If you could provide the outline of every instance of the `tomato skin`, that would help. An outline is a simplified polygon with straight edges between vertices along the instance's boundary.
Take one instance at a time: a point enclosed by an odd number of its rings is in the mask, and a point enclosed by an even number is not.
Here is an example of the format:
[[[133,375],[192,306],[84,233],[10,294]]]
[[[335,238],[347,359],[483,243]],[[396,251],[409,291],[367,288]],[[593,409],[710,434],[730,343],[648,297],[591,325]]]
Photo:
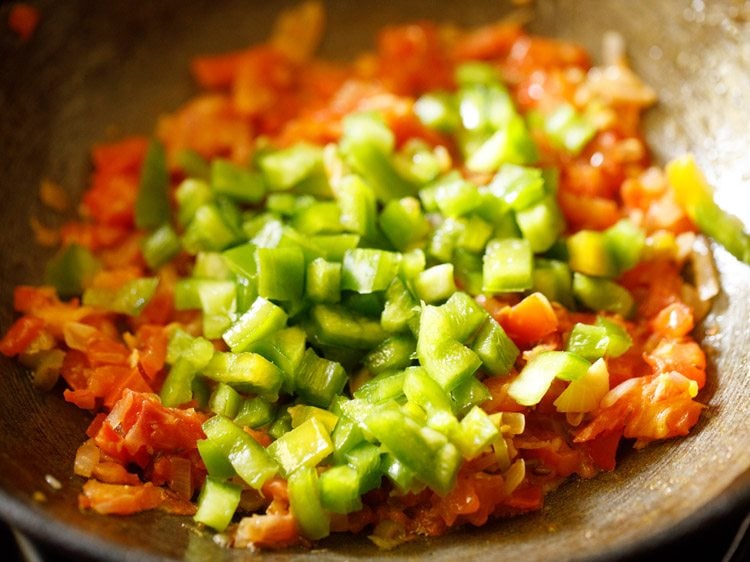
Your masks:
[[[149,324],[141,325],[137,330],[135,337],[134,348],[137,352],[138,359],[138,363],[148,381],[153,381],[158,373],[164,368],[166,360],[168,340],[167,330],[165,326]]]
[[[162,406],[157,396],[153,394],[125,389],[122,396],[115,404],[94,439],[102,451],[124,464],[133,462],[142,467],[146,467],[156,453],[178,453],[195,449],[197,440],[205,438],[201,426],[206,416],[192,409],[184,410]]]
[[[693,312],[690,307],[681,302],[675,302],[662,309],[651,322],[651,327],[655,332],[668,337],[679,337],[688,335],[692,330],[694,326]]]
[[[574,440],[578,443],[586,442],[606,432],[622,430],[624,438],[637,438],[636,447],[641,447],[654,439],[664,439],[687,434],[697,421],[704,406],[693,400],[690,394],[690,379],[676,372],[668,372],[630,379],[615,387],[602,401],[602,406],[595,414],[594,419],[579,431]]]
[[[665,259],[655,259],[642,262],[624,273],[620,278],[620,283],[632,293],[636,301],[639,315],[647,319],[651,319],[669,305],[681,301],[682,280],[678,266],[674,263]]]
[[[103,514],[128,515],[157,508],[170,513],[182,515],[193,515],[196,510],[196,506],[188,501],[181,499],[162,488],[156,487],[150,483],[135,485],[112,484],[100,482],[92,479],[86,482],[79,497],[79,506],[83,509],[92,509],[98,513]]]
[[[611,471],[615,469],[616,465],[616,455],[618,447],[622,437],[622,431],[616,431],[605,432],[590,440],[579,444],[578,447],[590,457],[593,462],[600,470],[607,471]]]
[[[621,213],[616,202],[607,198],[595,196],[579,195],[564,191],[559,191],[558,196],[560,207],[570,227],[574,230],[586,229],[603,230],[615,224],[621,217]]]
[[[658,373],[677,372],[698,384],[698,389],[703,388],[706,382],[706,358],[705,353],[696,342],[688,339],[671,339],[665,338],[660,341],[654,350],[644,355],[646,362]]]
[[[516,512],[534,511],[540,509],[543,504],[543,497],[544,495],[542,487],[527,483],[522,483],[503,504],[499,505],[495,512],[496,514],[506,506]]]
[[[461,37],[453,49],[454,56],[460,60],[485,60],[500,59],[506,57],[513,45],[523,34],[523,27],[518,22],[501,22],[480,27]]]
[[[564,69],[570,67],[576,67],[586,70],[590,67],[590,60],[585,50],[579,45],[569,42],[547,38],[533,37],[523,34],[513,43],[504,65],[504,74],[509,81],[516,83],[536,72],[554,69]]]
[[[92,149],[91,156],[96,170],[103,173],[112,174],[127,172],[138,172],[140,169],[148,148],[148,137],[135,136],[125,138],[117,142],[95,145]]]
[[[17,312],[34,315],[35,312],[41,308],[59,303],[54,289],[48,286],[38,287],[34,287],[26,285],[19,285],[14,288],[13,301],[14,308]]]
[[[38,8],[22,2],[15,2],[12,6],[8,15],[8,25],[10,29],[14,31],[23,42],[28,41],[33,35],[40,21],[41,14]]]
[[[285,548],[297,544],[300,540],[295,518],[290,512],[285,514],[266,514],[260,515],[256,514],[242,519],[239,524],[235,537],[234,546],[242,548],[248,547],[269,548]]]
[[[453,85],[453,64],[440,41],[439,31],[436,25],[430,22],[423,22],[408,25],[384,27],[378,37],[379,76],[390,90],[396,94],[416,96],[426,91],[440,89],[451,89]]]
[[[43,320],[30,316],[22,316],[15,321],[0,340],[0,353],[6,356],[11,357],[23,353],[43,331],[45,325]]]
[[[194,77],[199,84],[206,89],[217,89],[230,87],[235,78],[239,67],[243,59],[248,56],[252,49],[215,55],[199,56],[194,58],[191,62],[191,70]]]
[[[193,149],[205,158],[221,157],[230,159],[236,162],[246,162],[252,151],[253,125],[245,120],[239,119],[230,98],[225,95],[211,94],[197,97],[186,104],[177,112],[161,117],[157,125],[157,136],[165,143],[170,157],[184,149]]]
[[[87,216],[91,217],[96,223],[127,228],[132,228],[134,217],[134,207],[138,191],[139,176],[135,173],[123,174],[111,174],[100,172],[95,172],[90,189],[84,195],[82,201],[83,208]]]

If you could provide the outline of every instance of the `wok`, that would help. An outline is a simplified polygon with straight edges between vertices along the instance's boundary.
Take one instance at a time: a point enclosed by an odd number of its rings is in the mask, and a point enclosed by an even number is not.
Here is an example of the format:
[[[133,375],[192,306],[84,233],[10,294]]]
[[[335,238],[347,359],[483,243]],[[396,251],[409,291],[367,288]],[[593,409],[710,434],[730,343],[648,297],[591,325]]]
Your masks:
[[[0,29],[0,253],[0,330],[12,323],[12,286],[41,281],[43,264],[51,252],[35,245],[29,225],[30,214],[52,223],[36,196],[41,179],[52,178],[78,197],[89,173],[88,148],[92,143],[128,133],[150,133],[158,113],[173,109],[195,91],[186,66],[192,55],[238,48],[263,39],[281,3],[226,0],[119,2],[38,0],[43,19],[33,39],[24,45],[6,29]],[[469,560],[487,556],[528,560],[601,560],[632,558],[695,533],[732,513],[747,512],[750,501],[750,315],[750,270],[719,248],[713,247],[723,289],[702,329],[710,358],[709,382],[700,397],[709,407],[691,436],[626,453],[616,471],[589,481],[573,481],[549,497],[543,512],[465,530],[431,541],[417,541],[390,552],[379,552],[365,539],[333,538],[320,545],[325,550],[264,553],[265,560],[409,559],[429,554],[432,560]],[[716,2],[585,0],[542,0],[526,5],[532,31],[580,41],[596,54],[604,30],[615,29],[624,35],[635,70],[658,91],[661,103],[647,115],[647,134],[659,162],[690,149],[718,191],[719,204],[750,222],[750,176],[748,112],[750,105],[750,2]],[[90,417],[62,400],[61,392],[41,393],[32,388],[27,373],[14,362],[0,357],[0,511],[3,518],[32,537],[49,541],[75,556],[116,560],[199,559],[234,561],[250,555],[221,549],[192,527],[191,519],[152,513],[123,518],[98,516],[78,511],[76,499],[82,480],[72,475],[72,461]],[[459,2],[344,0],[328,4],[329,26],[322,53],[344,59],[372,44],[374,31],[385,23],[428,18],[471,25],[498,19],[514,7],[491,0]],[[47,474],[58,478],[63,488],[55,490],[44,481]],[[42,503],[31,498],[39,490],[47,498]],[[3,23],[10,6],[0,7]]]

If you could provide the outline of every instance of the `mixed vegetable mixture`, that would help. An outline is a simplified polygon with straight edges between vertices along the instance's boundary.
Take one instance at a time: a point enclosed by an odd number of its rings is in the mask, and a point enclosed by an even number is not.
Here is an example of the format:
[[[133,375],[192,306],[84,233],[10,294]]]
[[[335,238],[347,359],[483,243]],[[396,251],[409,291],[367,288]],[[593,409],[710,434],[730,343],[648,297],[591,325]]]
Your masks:
[[[642,447],[652,441],[688,434],[705,408],[696,398],[706,381],[706,356],[691,334],[718,290],[701,227],[743,260],[750,261],[750,244],[739,223],[719,210],[692,156],[677,158],[662,169],[652,163],[639,129],[639,115],[656,98],[628,67],[616,36],[610,37],[604,65],[595,67],[580,45],[529,35],[511,20],[470,29],[425,22],[385,27],[374,50],[345,65],[314,58],[325,18],[320,4],[311,2],[283,13],[267,43],[229,54],[196,58],[191,69],[203,92],[158,122],[153,138],[132,137],[92,148],[93,171],[78,219],[61,227],[61,249],[47,267],[45,287],[17,286],[13,305],[20,315],[0,341],[0,351],[31,368],[37,386],[50,389],[62,378],[66,400],[95,414],[75,458],[74,472],[84,478],[79,506],[104,514],[128,514],[151,509],[192,516],[236,547],[275,548],[314,542],[336,532],[366,533],[380,547],[541,508],[545,494],[573,475],[585,478],[614,469],[620,444]]]

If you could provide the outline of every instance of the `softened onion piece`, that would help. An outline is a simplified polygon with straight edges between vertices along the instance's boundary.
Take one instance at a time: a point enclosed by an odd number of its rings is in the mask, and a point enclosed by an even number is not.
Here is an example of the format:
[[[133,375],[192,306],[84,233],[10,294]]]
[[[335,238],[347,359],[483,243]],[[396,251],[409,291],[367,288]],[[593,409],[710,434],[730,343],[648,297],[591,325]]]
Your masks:
[[[525,477],[525,463],[523,459],[517,459],[504,474],[504,485],[503,490],[506,495],[510,495],[523,481]]]
[[[89,439],[82,444],[77,450],[74,465],[74,473],[79,476],[90,478],[92,475],[94,467],[99,463],[100,457],[100,451],[93,439]]]
[[[718,276],[712,254],[707,239],[702,234],[695,237],[690,257],[692,266],[695,285],[699,298],[703,301],[710,301],[718,295],[720,291],[720,286]]]
[[[189,500],[193,494],[192,479],[192,462],[186,458],[176,457],[171,458],[172,472],[168,485],[177,495],[184,499]]]

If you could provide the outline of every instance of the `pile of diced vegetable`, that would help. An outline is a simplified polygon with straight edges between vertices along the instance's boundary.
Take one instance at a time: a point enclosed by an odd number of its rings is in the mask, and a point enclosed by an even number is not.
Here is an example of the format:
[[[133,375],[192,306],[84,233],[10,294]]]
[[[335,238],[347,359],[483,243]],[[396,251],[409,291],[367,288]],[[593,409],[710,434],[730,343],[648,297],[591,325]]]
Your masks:
[[[134,138],[95,148],[92,186],[83,199],[84,217],[61,228],[62,247],[47,269],[47,287],[18,287],[14,305],[21,315],[0,342],[0,352],[19,356],[41,386],[51,387],[61,374],[66,400],[97,413],[76,458],[75,472],[85,478],[80,505],[103,513],[124,514],[155,508],[186,515],[226,536],[234,546],[280,547],[323,538],[336,531],[366,532],[380,547],[539,508],[545,493],[574,473],[586,478],[613,468],[621,439],[635,439],[636,446],[687,433],[705,407],[694,399],[705,382],[705,355],[690,334],[717,290],[696,223],[747,262],[750,246],[739,222],[720,211],[691,156],[673,161],[665,173],[651,165],[637,126],[637,115],[653,96],[644,84],[633,96],[602,95],[602,80],[578,46],[529,36],[514,22],[442,33],[431,22],[385,29],[376,52],[343,69],[311,59],[322,8],[312,2],[285,15],[268,46],[195,60],[194,73],[212,91],[159,122],[155,139]],[[680,276],[686,262],[698,269],[691,280]],[[638,79],[623,65],[629,88]]]

